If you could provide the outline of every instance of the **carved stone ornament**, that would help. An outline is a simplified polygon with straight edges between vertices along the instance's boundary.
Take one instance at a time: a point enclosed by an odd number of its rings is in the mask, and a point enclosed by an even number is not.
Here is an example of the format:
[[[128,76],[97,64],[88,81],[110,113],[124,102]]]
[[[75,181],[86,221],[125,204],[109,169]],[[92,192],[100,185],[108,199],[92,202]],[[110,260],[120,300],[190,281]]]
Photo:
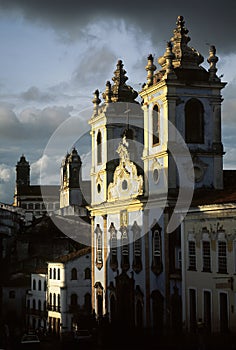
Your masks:
[[[120,160],[119,164],[116,168],[114,173],[113,182],[109,184],[108,189],[108,201],[113,201],[118,199],[133,198],[143,194],[143,177],[137,174],[137,168],[135,164],[130,160],[130,156],[128,150],[128,143],[125,136],[124,136],[118,147],[117,152],[119,154]]]
[[[160,176],[162,169],[162,167],[159,161],[155,158],[154,159],[151,166],[152,173],[152,177],[155,184],[157,184],[159,182]]]

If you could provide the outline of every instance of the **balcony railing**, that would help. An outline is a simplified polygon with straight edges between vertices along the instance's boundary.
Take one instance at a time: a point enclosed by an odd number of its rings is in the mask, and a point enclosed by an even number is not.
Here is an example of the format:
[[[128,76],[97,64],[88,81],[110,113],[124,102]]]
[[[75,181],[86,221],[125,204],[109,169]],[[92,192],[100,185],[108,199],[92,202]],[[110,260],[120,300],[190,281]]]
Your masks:
[[[61,310],[61,306],[53,305],[48,304],[47,306],[47,310],[50,311],[60,312]]]

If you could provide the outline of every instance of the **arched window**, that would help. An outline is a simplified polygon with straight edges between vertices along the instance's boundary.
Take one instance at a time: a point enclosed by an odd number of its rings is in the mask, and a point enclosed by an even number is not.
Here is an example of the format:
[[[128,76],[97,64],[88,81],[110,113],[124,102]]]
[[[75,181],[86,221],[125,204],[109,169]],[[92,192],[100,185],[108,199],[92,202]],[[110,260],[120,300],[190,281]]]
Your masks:
[[[227,273],[227,245],[226,241],[220,240],[218,242],[218,272],[221,273]]]
[[[85,279],[91,279],[91,269],[88,267],[84,270],[85,274]]]
[[[58,271],[57,275],[57,279],[60,280],[60,269],[58,267],[58,269],[57,273]]]
[[[122,243],[121,247],[122,249],[122,255],[125,256],[129,255],[129,245],[128,247],[129,242],[128,237],[128,233],[126,228],[125,227],[122,231],[122,235],[121,239]]]
[[[154,105],[152,112],[152,131],[153,137],[152,141],[153,145],[155,145],[159,144],[160,141],[159,136],[159,117],[160,114],[159,109],[157,105]]]
[[[33,299],[33,302],[32,305],[34,311],[36,308],[36,303],[35,299]]]
[[[122,227],[121,230],[121,265],[123,270],[126,271],[129,269],[129,244],[128,231],[126,227]]]
[[[102,254],[103,256],[102,244],[103,246],[102,237],[102,232],[98,223],[95,231],[96,237],[96,265],[99,270],[102,267],[103,263]]]
[[[97,164],[101,164],[102,162],[102,137],[101,132],[99,129],[97,136]]]
[[[109,229],[110,237],[110,245],[111,249],[110,260],[110,266],[113,271],[116,271],[118,266],[117,253],[117,230],[116,230],[113,222],[112,222]]]
[[[71,280],[77,280],[77,269],[76,268],[72,268],[71,273]]]
[[[33,279],[33,290],[36,290],[36,281],[37,280]]]
[[[57,294],[53,293],[53,308],[55,311],[56,307],[56,295]]]
[[[41,280],[39,280],[38,283],[38,290],[41,291]]]
[[[86,293],[84,296],[84,306],[87,313],[88,314],[92,313],[91,312],[92,307],[91,306],[91,295],[90,293]]]
[[[71,294],[71,299],[70,297],[71,301],[71,306],[77,306],[77,298],[78,300],[77,294]]]
[[[204,111],[202,103],[198,100],[194,98],[192,98],[186,103],[185,108],[185,139],[186,143],[197,143],[201,144],[204,143]]]
[[[134,224],[131,229],[133,232],[133,264],[132,266],[134,271],[138,273],[139,272],[141,271],[142,267],[142,261],[141,257],[142,253],[141,234],[141,230],[136,221],[135,220]]]
[[[153,236],[153,256],[156,257],[160,257],[161,251],[161,246],[160,235],[158,230],[155,230]]]
[[[50,268],[49,273],[49,279],[52,279],[52,268]]]
[[[191,270],[196,270],[196,242],[192,240],[191,240],[189,241],[188,242],[188,269]]]
[[[152,271],[157,275],[161,273],[163,269],[162,262],[162,255],[161,236],[161,229],[157,222],[153,227],[152,230]]]
[[[202,271],[205,272],[210,272],[211,270],[211,246],[210,241],[206,240],[203,240],[202,243],[202,264],[203,266]]]
[[[41,311],[41,300],[38,300],[38,310]]]
[[[53,279],[56,279],[56,268],[54,268],[53,271]]]
[[[57,302],[58,312],[60,311],[60,294],[58,294],[57,298]]]

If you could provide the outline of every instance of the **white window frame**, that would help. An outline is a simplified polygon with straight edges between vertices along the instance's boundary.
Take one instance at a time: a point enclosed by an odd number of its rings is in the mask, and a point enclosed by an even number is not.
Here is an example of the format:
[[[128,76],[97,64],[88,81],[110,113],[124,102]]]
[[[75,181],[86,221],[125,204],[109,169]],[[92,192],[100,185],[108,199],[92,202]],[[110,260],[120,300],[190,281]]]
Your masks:
[[[196,241],[194,240],[188,240],[188,270],[193,271],[197,270],[197,263],[196,248]],[[189,248],[190,243],[193,243],[194,244],[194,248],[195,252],[194,254],[190,254],[190,246]],[[192,258],[194,257],[195,262],[194,266],[195,266],[194,268],[190,266],[191,257]]]
[[[224,239],[220,239],[218,240],[217,241],[217,261],[218,273],[221,273],[226,274],[228,270],[228,266],[227,265],[228,265],[227,252],[227,241]],[[220,243],[224,243],[225,245],[225,249],[226,249],[224,257],[223,254],[221,258],[225,258],[226,261],[226,270],[222,272],[220,270],[220,265],[219,261],[220,257],[219,252],[219,245]]]
[[[211,248],[211,244],[210,240],[204,239],[203,239],[201,243],[202,252],[201,256],[202,254],[202,271],[205,272],[211,272],[212,267],[212,263],[211,258],[212,260]],[[205,254],[204,253],[204,243],[209,243],[209,255]],[[204,258],[210,259],[209,260],[209,269],[207,268],[204,269]]]

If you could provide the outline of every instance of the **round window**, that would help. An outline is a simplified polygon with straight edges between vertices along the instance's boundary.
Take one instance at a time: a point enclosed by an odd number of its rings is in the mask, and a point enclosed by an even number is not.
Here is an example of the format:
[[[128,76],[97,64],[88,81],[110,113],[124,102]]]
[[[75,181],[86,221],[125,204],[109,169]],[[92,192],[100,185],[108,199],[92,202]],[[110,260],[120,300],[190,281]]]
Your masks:
[[[128,186],[128,184],[126,180],[123,180],[122,185],[122,190],[127,190]]]
[[[101,187],[100,183],[98,183],[97,188],[97,192],[100,193],[101,191]]]
[[[153,171],[153,179],[155,183],[157,183],[159,178],[159,173],[158,169],[155,168]]]

